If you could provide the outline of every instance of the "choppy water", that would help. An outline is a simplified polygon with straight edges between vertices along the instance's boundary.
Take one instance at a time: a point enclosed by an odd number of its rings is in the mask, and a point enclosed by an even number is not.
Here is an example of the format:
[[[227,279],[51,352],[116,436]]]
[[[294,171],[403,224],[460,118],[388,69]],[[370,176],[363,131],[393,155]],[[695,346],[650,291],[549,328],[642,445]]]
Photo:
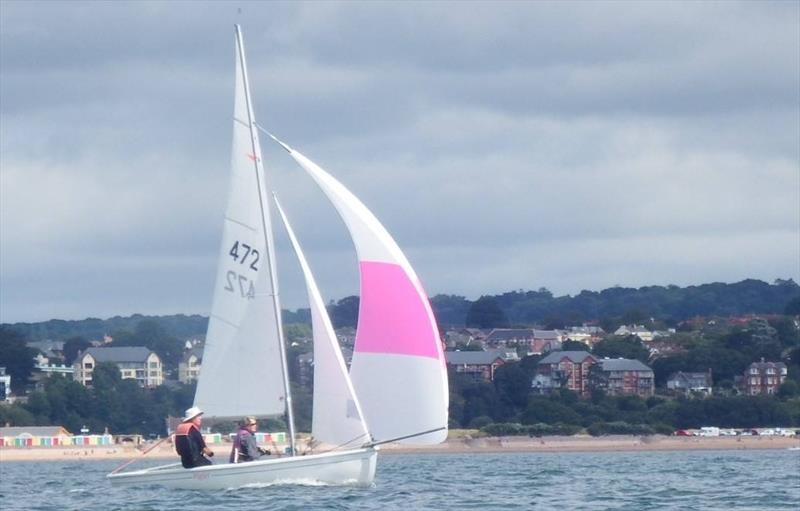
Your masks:
[[[718,451],[607,453],[572,453],[380,455],[375,486],[368,488],[308,486],[279,486],[212,492],[142,488],[112,488],[103,477],[119,463],[103,461],[20,462],[0,463],[0,508],[4,511],[29,510],[173,510],[177,509],[254,510],[458,510],[481,509],[515,510],[560,509],[583,510],[727,510],[798,509],[800,505],[800,451],[775,450],[767,451]],[[136,468],[152,464],[141,462]]]

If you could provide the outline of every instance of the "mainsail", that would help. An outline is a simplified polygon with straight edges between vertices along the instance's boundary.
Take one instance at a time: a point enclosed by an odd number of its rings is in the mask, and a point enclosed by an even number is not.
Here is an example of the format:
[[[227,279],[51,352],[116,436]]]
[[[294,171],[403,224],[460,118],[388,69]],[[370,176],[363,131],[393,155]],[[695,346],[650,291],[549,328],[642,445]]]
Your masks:
[[[281,414],[286,411],[286,386],[284,380],[283,346],[275,278],[271,228],[260,146],[249,93],[244,51],[237,26],[236,69],[231,178],[212,307],[208,328],[199,381],[194,404],[211,416],[226,417]]]
[[[312,422],[312,436],[314,440],[338,447],[358,447],[370,440],[358,400],[356,396],[335,334],[321,295],[307,261],[288,220],[276,198],[275,203],[299,262],[305,279],[309,300],[312,322],[314,354],[314,380]]]
[[[446,366],[437,326],[427,297],[417,276],[403,253],[384,227],[362,202],[333,177],[299,152],[281,143],[318,184],[342,217],[356,246],[360,269],[360,303],[358,324],[350,375],[370,432],[376,442],[436,430],[430,433],[406,439],[406,443],[439,443],[447,437],[449,399]]]

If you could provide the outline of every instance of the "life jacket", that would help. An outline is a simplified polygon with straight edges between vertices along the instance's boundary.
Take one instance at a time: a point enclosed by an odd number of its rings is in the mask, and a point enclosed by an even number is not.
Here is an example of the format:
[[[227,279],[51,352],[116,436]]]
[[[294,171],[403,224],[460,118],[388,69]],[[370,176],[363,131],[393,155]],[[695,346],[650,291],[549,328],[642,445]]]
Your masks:
[[[176,451],[180,455],[183,466],[187,468],[199,465],[202,457],[201,450],[201,446],[197,445],[197,442],[189,436],[193,429],[199,431],[193,423],[189,422],[183,422],[176,427],[175,434],[174,443]]]
[[[176,427],[175,434],[177,436],[188,436],[190,433],[192,428],[197,428],[192,422],[182,422]]]
[[[241,452],[242,438],[246,435],[250,436],[250,432],[243,428],[240,428],[235,437],[233,443],[233,447],[229,459],[229,463],[239,463],[240,461]],[[249,461],[252,459],[248,458],[243,461]]]

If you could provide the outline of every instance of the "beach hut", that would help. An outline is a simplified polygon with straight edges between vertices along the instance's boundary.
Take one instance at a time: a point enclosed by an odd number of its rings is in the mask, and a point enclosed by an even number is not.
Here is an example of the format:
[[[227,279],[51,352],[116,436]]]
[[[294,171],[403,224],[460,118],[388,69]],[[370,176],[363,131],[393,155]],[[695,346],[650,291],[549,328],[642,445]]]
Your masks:
[[[12,427],[0,427],[0,439],[2,439],[1,447],[50,447],[61,444],[63,438],[71,438],[71,433],[61,426],[16,426]]]

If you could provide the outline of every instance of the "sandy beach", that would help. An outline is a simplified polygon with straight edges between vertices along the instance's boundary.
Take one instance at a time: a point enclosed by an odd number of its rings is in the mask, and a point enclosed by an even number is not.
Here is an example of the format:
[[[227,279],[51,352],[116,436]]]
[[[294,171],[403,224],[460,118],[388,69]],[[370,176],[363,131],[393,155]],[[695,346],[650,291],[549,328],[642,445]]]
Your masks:
[[[800,438],[771,436],[753,437],[708,437],[634,436],[613,435],[601,437],[581,436],[554,436],[537,438],[521,437],[508,437],[452,438],[439,445],[420,447],[413,447],[397,444],[381,445],[381,453],[386,454],[445,453],[459,454],[463,453],[566,452],[701,450],[751,450],[800,448]],[[135,458],[178,460],[171,443],[165,442],[153,448],[145,457],[142,452],[152,446],[104,446],[29,448],[0,448],[0,462],[60,460],[127,460]],[[230,444],[211,445],[215,453],[215,460],[226,460],[230,451]],[[299,449],[304,450],[302,444]]]

